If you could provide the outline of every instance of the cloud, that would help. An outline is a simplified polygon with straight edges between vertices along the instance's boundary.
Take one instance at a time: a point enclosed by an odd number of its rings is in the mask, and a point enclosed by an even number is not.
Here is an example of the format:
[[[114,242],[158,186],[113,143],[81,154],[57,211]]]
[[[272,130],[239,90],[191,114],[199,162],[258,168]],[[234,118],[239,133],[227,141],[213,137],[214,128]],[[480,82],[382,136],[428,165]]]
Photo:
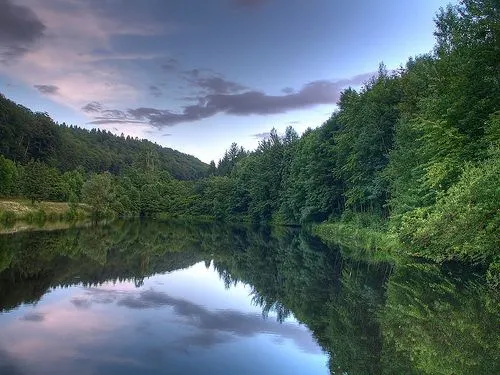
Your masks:
[[[229,81],[221,77],[211,77],[207,78],[199,78],[193,82],[199,87],[206,90],[211,93],[218,94],[227,94],[239,92],[247,88],[242,85],[235,82]]]
[[[57,95],[59,92],[59,87],[54,85],[34,85],[34,86],[41,94],[52,95]]]
[[[178,60],[174,59],[175,58],[170,58],[167,62],[161,65],[161,67],[164,71],[169,72],[174,71],[177,69],[178,69],[179,64]]]
[[[252,314],[231,310],[224,310],[210,311],[206,307],[181,299],[172,297],[165,293],[151,289],[136,293],[131,293],[123,297],[118,298],[117,305],[133,309],[149,309],[170,306],[176,315],[184,319],[185,323],[197,329],[193,334],[180,339],[175,344],[183,348],[187,346],[195,346],[208,347],[233,340],[235,336],[240,337],[252,337],[259,334],[270,334],[293,340],[300,349],[309,353],[317,353],[321,350],[311,337],[308,331],[298,326],[286,323],[281,324],[275,321],[264,319],[260,314]]]
[[[246,86],[233,81],[228,80],[221,74],[208,69],[194,69],[182,72],[181,77],[187,81],[192,88],[200,90],[200,95],[215,94],[233,94],[248,89]]]
[[[261,140],[265,140],[269,138],[271,133],[269,132],[263,132],[261,133],[257,133],[252,135],[253,138]]]
[[[58,95],[51,97],[54,101],[78,111],[89,102],[96,101],[113,106],[136,102],[145,96],[143,91],[139,89],[143,84],[138,82],[143,79],[141,71],[131,67],[131,63],[155,60],[168,61],[168,52],[166,47],[145,43],[156,38],[166,38],[177,32],[177,27],[171,20],[159,15],[164,6],[160,3],[154,6],[145,5],[141,2],[128,2],[85,0],[80,1],[48,0],[0,0],[0,62],[7,55],[17,54],[16,64],[0,64],[0,74],[32,86],[42,82],[49,82],[58,87]],[[24,6],[11,5],[13,1]]]
[[[82,107],[82,109],[84,112],[91,113],[97,113],[102,111],[103,110],[103,106],[101,103],[94,101],[92,102],[91,102]]]
[[[30,49],[36,41],[44,36],[45,26],[34,12],[29,7],[14,4],[9,0],[0,0],[0,61],[7,61],[15,57],[22,55]]]
[[[98,118],[95,120],[88,122],[88,124],[98,125],[119,124],[144,124],[147,122],[136,120],[130,120],[125,118],[120,120],[120,119],[107,118],[103,117],[104,118]]]
[[[45,320],[45,315],[42,313],[34,312],[32,313],[28,313],[21,318],[21,320],[33,322],[41,322]]]
[[[282,93],[287,94],[291,94],[295,92],[296,91],[292,88],[290,87],[286,87],[282,89]]]
[[[90,300],[84,298],[80,298],[76,297],[72,299],[71,302],[76,308],[81,309],[88,309],[90,308],[92,304]]]
[[[149,91],[151,95],[157,98],[162,96],[163,94],[160,88],[154,85],[150,85],[149,87]]]
[[[268,2],[271,0],[233,0],[233,3],[236,5],[244,7],[254,7],[263,5],[263,4]]]
[[[194,70],[189,72],[191,77],[196,77],[191,81],[200,86],[205,85],[206,90],[211,92],[203,96],[198,97],[196,104],[185,106],[181,112],[174,112],[170,110],[145,107],[141,107],[124,111],[116,110],[103,112],[103,116],[94,119],[91,123],[105,123],[106,119],[110,123],[123,122],[127,119],[131,122],[144,122],[156,127],[171,126],[182,123],[196,121],[208,118],[220,113],[241,116],[256,115],[267,115],[283,113],[294,110],[302,109],[324,104],[335,105],[339,99],[341,90],[347,86],[360,84],[370,77],[372,73],[359,75],[351,78],[334,81],[328,80],[320,80],[311,82],[303,86],[299,91],[288,94],[278,95],[270,95],[260,91],[249,90],[244,92],[228,93],[221,93],[216,91],[231,89],[231,85],[227,86],[219,83],[210,86],[201,75],[200,70]]]
[[[97,102],[91,102],[82,108],[88,112],[93,112],[96,114],[93,120],[88,123],[91,124],[97,125],[110,124],[114,124],[145,123],[147,122],[140,119],[140,114],[142,109],[124,111],[116,109],[108,109],[104,107],[104,106]]]
[[[164,307],[171,308],[175,316],[175,324],[184,324],[194,328],[185,330],[190,333],[174,341],[172,345],[175,349],[184,350],[188,347],[193,346],[208,348],[218,344],[232,341],[239,337],[253,337],[260,334],[267,334],[284,339],[291,339],[299,349],[308,353],[319,353],[321,349],[314,340],[308,330],[303,327],[288,323],[280,323],[274,320],[266,319],[260,314],[248,313],[232,310],[209,310],[204,306],[151,289],[140,291],[125,291],[109,290],[98,288],[88,288],[86,292],[86,297],[77,297],[78,303],[74,305],[85,310],[94,303],[108,303],[112,300],[116,305],[135,310],[156,309]],[[138,329],[145,329],[141,325]]]

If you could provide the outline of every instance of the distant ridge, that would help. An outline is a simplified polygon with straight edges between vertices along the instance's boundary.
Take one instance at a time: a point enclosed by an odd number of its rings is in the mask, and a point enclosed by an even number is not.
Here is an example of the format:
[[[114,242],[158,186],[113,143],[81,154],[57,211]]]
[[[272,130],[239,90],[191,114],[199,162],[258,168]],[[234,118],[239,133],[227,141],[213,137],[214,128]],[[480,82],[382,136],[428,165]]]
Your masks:
[[[63,172],[75,169],[81,165],[88,172],[99,172],[108,171],[114,174],[118,174],[122,168],[147,161],[155,163],[155,168],[168,171],[173,177],[182,180],[191,180],[200,178],[206,175],[209,166],[192,155],[185,154],[173,149],[164,147],[147,140],[141,140],[127,136],[117,136],[108,131],[97,129],[88,130],[75,126],[71,126],[64,124],[58,124],[45,113],[35,112],[8,99],[0,92],[0,154],[12,160],[23,164],[34,158],[58,169]]]

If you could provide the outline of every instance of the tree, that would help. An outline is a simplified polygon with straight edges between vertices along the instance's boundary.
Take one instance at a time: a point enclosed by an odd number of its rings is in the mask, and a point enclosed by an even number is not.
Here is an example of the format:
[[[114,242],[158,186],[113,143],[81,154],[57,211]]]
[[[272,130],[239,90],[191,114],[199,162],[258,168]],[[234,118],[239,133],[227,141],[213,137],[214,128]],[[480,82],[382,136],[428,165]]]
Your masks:
[[[0,196],[10,196],[15,194],[17,189],[16,188],[18,176],[18,171],[15,163],[1,155],[0,156]]]
[[[54,176],[46,165],[38,161],[31,159],[23,169],[22,182],[22,189],[24,196],[31,200],[33,204],[37,201],[48,200],[55,182],[51,177]]]
[[[82,201],[90,205],[94,219],[100,217],[109,213],[110,208],[115,198],[115,191],[113,179],[109,172],[92,175],[90,179],[83,184],[82,191]]]

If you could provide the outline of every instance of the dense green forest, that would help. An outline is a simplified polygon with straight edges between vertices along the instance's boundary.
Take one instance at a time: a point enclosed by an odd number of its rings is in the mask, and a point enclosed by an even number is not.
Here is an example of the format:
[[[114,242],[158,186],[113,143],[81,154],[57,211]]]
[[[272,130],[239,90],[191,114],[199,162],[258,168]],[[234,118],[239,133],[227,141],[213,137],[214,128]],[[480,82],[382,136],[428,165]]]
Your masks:
[[[282,227],[251,229],[242,226],[211,223],[195,225],[184,221],[116,221],[109,225],[92,228],[77,228],[61,231],[24,232],[0,237],[0,247],[4,250],[0,255],[0,312],[10,311],[22,304],[38,302],[48,290],[78,285],[97,286],[105,282],[133,281],[139,287],[144,279],[154,274],[174,271],[204,261],[207,267],[214,267],[228,289],[238,281],[250,285],[253,302],[262,309],[264,315],[274,315],[283,322],[291,313],[311,330],[316,340],[329,356],[329,366],[332,374],[494,374],[498,363],[499,342],[497,336],[499,314],[497,293],[486,286],[483,278],[472,272],[465,272],[466,268],[440,267],[436,264],[417,261],[399,261],[395,264],[351,257],[347,248],[328,247],[307,232]]]
[[[100,131],[89,131],[62,125],[56,126],[45,114],[35,114],[1,97],[0,115],[0,196],[24,196],[33,200],[62,200],[89,203],[96,215],[112,212],[121,215],[201,215],[223,220],[247,220],[256,223],[274,223],[297,225],[328,220],[374,225],[392,233],[413,253],[440,261],[450,259],[493,263],[491,271],[498,275],[500,236],[500,10],[497,0],[463,0],[457,5],[441,9],[436,16],[435,49],[425,55],[414,57],[396,71],[388,71],[382,64],[377,74],[359,90],[348,88],[342,92],[337,109],[323,125],[299,135],[290,127],[282,136],[274,130],[254,151],[246,151],[234,143],[220,161],[207,167],[197,160],[147,142],[116,136]]]
[[[208,166],[194,157],[169,148],[165,148],[151,142],[122,135],[117,137],[108,131],[97,129],[88,130],[74,126],[56,123],[45,113],[34,113],[26,107],[17,104],[0,95],[0,154],[14,162],[24,165],[33,160],[38,161],[62,173],[77,170],[98,173],[108,171],[113,174],[119,174],[128,167],[135,166],[139,168],[148,164],[155,168],[167,171],[174,178],[182,180],[196,179],[206,175]]]

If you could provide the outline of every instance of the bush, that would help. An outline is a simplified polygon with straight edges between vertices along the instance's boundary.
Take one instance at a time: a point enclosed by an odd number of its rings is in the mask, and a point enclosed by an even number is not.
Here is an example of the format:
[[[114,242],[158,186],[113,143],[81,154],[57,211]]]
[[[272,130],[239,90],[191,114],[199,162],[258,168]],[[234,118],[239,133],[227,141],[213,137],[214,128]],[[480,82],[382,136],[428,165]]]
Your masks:
[[[470,165],[466,167],[459,181],[437,200],[435,205],[429,208],[415,210],[404,215],[399,232],[399,237],[401,241],[407,244],[420,255],[439,260],[454,259],[471,261],[476,263],[493,261],[500,248],[500,210],[500,157],[494,156],[487,160],[475,166]]]
[[[0,223],[7,225],[10,224],[14,223],[16,219],[16,215],[14,212],[10,211],[4,211],[0,212]]]
[[[26,215],[25,219],[28,223],[43,224],[44,224],[47,219],[47,215],[45,211],[43,209],[39,209],[33,212],[30,212]]]

